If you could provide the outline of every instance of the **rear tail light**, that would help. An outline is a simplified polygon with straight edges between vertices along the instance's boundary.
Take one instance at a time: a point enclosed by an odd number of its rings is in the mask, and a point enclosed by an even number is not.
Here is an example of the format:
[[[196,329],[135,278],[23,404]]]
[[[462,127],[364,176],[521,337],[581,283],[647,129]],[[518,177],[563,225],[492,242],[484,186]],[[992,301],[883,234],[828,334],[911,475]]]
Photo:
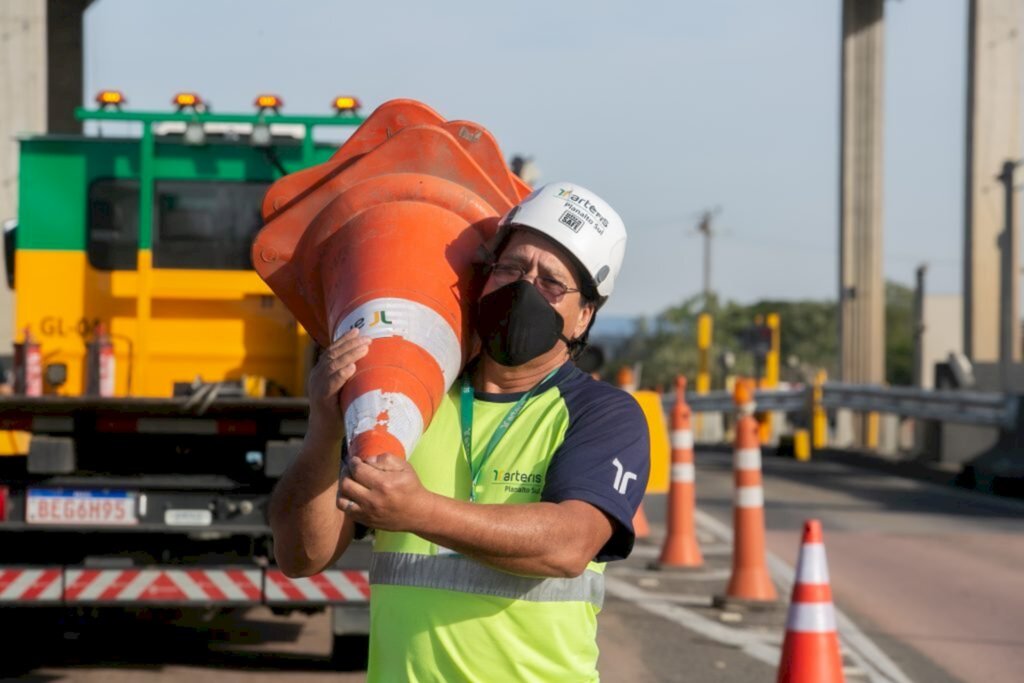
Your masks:
[[[0,522],[6,521],[7,508],[7,504],[9,489],[7,486],[0,486]]]

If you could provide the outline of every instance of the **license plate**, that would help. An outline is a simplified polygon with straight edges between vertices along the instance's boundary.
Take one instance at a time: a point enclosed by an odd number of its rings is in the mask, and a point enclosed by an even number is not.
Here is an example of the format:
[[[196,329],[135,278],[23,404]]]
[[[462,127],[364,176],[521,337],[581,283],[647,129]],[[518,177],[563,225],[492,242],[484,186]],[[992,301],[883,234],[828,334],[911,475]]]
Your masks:
[[[27,492],[26,513],[26,522],[33,524],[119,526],[130,526],[138,523],[135,494],[127,491],[117,490],[92,491],[88,490],[53,489],[31,489]]]

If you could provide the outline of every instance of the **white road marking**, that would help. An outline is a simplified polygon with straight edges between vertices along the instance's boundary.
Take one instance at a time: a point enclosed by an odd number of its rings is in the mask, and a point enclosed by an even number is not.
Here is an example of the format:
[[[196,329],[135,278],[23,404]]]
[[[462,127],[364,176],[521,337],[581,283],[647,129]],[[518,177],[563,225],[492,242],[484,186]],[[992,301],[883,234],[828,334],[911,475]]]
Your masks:
[[[606,589],[609,594],[628,601],[649,612],[657,615],[722,644],[737,647],[752,657],[772,666],[777,665],[780,658],[780,647],[768,644],[764,635],[730,628],[707,618],[678,604],[668,604],[662,598],[654,596],[626,582],[606,575]]]
[[[843,613],[838,609],[834,609],[840,638],[852,660],[867,673],[871,683],[913,683],[900,668]],[[791,593],[795,573],[793,568],[772,553],[767,553],[767,560],[769,569],[782,594],[787,595]],[[721,539],[732,543],[732,529],[709,514],[697,509],[695,515],[697,524],[709,530]]]

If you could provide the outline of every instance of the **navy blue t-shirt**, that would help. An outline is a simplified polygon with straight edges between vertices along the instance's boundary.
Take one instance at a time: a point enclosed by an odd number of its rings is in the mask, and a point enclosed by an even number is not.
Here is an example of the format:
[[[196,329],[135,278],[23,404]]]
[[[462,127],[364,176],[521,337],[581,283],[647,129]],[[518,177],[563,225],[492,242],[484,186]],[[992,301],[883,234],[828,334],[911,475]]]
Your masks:
[[[558,442],[550,444],[554,449],[544,480],[540,501],[556,503],[577,499],[591,504],[605,513],[614,523],[613,535],[595,559],[601,562],[626,558],[632,549],[635,537],[632,520],[644,496],[650,469],[650,446],[648,425],[639,404],[627,392],[592,377],[568,361],[549,379],[540,386],[531,402],[540,401],[545,407],[540,417],[528,409],[515,421],[529,423],[536,430],[552,420],[567,419],[568,425]],[[495,403],[513,403],[523,394],[496,394],[475,392],[475,399]],[[500,447],[515,447],[510,443],[502,443]]]

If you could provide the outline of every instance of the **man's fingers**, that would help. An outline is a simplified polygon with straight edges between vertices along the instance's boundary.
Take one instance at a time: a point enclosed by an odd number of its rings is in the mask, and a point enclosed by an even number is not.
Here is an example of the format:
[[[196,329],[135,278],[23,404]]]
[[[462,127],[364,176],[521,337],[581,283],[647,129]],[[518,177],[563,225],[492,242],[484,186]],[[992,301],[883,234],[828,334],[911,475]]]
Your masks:
[[[355,363],[368,353],[368,344],[363,344],[341,357],[333,359],[322,358],[314,370],[311,382],[316,388],[315,395],[334,396],[354,374],[356,370]]]
[[[390,471],[397,471],[406,469],[409,465],[405,458],[390,453],[386,453],[379,457],[379,461],[383,468]]]
[[[399,456],[389,453],[382,453],[364,460],[365,464],[368,464],[380,471],[385,472],[402,471],[407,467],[407,463],[405,459]]]
[[[364,487],[375,488],[381,481],[384,476],[381,470],[374,465],[361,460],[359,457],[353,457],[350,468],[350,477]]]
[[[340,483],[339,488],[339,496],[348,499],[354,500],[357,504],[365,502],[370,492],[369,488],[355,479],[355,472],[358,471],[357,458],[353,458],[350,464],[349,476],[345,477]]]
[[[342,497],[338,497],[336,502],[338,509],[347,515],[358,515],[362,514],[363,510],[354,500]]]
[[[326,357],[322,357],[320,362],[325,371],[331,372],[354,363],[360,359],[366,356],[369,350],[369,341],[366,342],[335,356]]]
[[[346,354],[369,345],[373,339],[369,337],[347,333],[325,350],[321,357],[329,360],[333,360],[341,357]]]
[[[326,389],[324,393],[328,396],[332,396],[340,392],[344,385],[355,373],[356,368],[354,363],[334,370],[326,379]]]

